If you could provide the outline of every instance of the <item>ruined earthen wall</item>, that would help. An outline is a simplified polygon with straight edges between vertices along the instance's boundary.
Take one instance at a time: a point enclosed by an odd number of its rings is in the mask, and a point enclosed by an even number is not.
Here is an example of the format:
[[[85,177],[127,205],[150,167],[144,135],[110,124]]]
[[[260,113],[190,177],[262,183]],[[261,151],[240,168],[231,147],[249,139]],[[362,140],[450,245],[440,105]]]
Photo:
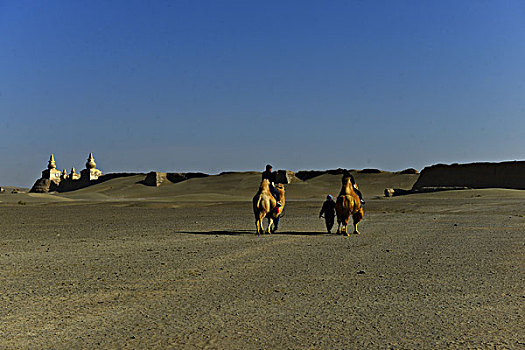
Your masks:
[[[294,172],[286,170],[278,170],[277,173],[276,178],[276,182],[278,183],[285,184],[289,184],[299,179],[296,178],[296,177]]]
[[[150,186],[155,186],[157,187],[161,185],[166,179],[167,175],[165,172],[149,172],[143,181],[143,184]]]
[[[436,188],[443,187],[496,188],[521,189],[525,189],[525,161],[515,161],[514,162],[488,163],[455,164],[449,165],[440,164],[427,167],[422,170],[420,175],[412,190],[417,191],[432,187]]]

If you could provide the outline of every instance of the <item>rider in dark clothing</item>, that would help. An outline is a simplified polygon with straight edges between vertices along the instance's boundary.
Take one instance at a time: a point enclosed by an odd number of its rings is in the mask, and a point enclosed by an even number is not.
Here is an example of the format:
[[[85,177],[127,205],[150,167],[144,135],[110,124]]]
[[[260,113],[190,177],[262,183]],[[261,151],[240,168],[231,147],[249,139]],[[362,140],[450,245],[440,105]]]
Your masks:
[[[266,169],[262,174],[262,180],[267,179],[268,179],[270,183],[269,187],[272,194],[276,199],[277,201],[277,207],[281,207],[280,196],[280,192],[274,187],[274,183],[276,182],[277,173],[276,172],[272,172],[272,166],[268,164],[267,166],[266,164]]]
[[[323,204],[322,208],[319,214],[319,218],[320,216],[321,218],[324,213],[324,217],[326,226],[328,233],[330,233],[334,223],[335,213],[335,204],[336,204],[331,195],[327,195],[327,199],[326,200]]]

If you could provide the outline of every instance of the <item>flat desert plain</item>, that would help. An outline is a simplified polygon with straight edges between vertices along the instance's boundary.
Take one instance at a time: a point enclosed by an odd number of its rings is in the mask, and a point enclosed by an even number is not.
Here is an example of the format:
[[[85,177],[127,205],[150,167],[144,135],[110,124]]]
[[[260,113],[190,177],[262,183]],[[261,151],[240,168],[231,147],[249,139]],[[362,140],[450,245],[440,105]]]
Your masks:
[[[0,349],[94,349],[98,348],[151,349],[525,349],[525,258],[525,191],[498,189],[451,191],[382,198],[384,187],[410,188],[418,176],[388,173],[355,175],[366,199],[365,217],[359,227],[362,234],[345,237],[327,233],[318,214],[325,195],[339,193],[340,176],[326,175],[287,185],[287,203],[278,233],[256,237],[251,201],[260,181],[259,173],[234,173],[153,187],[141,185],[139,176],[115,179],[74,192],[48,194],[0,193]]]

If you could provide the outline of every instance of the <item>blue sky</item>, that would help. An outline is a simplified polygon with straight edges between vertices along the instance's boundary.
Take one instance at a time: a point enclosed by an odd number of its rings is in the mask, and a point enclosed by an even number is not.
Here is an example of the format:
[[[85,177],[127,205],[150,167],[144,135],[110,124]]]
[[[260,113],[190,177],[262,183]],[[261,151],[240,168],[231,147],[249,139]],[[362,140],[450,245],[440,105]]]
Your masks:
[[[524,160],[525,140],[525,2],[519,1],[128,1],[44,1],[0,0],[0,185],[30,186],[39,176],[53,152],[59,169],[83,168],[90,151],[103,172],[138,171],[199,171],[214,173],[229,170],[262,170],[267,162],[280,169],[379,168],[392,171],[441,163],[484,161]]]

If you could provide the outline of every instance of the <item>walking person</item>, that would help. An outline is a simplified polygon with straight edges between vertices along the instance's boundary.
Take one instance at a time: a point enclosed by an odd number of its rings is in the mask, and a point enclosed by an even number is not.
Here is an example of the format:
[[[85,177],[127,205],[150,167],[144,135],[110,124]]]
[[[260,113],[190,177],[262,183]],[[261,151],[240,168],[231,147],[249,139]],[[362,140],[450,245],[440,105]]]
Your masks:
[[[335,202],[330,194],[328,194],[319,214],[319,218],[320,218],[324,215],[325,222],[328,234],[329,233],[331,233],[331,230],[334,224],[335,212]]]

